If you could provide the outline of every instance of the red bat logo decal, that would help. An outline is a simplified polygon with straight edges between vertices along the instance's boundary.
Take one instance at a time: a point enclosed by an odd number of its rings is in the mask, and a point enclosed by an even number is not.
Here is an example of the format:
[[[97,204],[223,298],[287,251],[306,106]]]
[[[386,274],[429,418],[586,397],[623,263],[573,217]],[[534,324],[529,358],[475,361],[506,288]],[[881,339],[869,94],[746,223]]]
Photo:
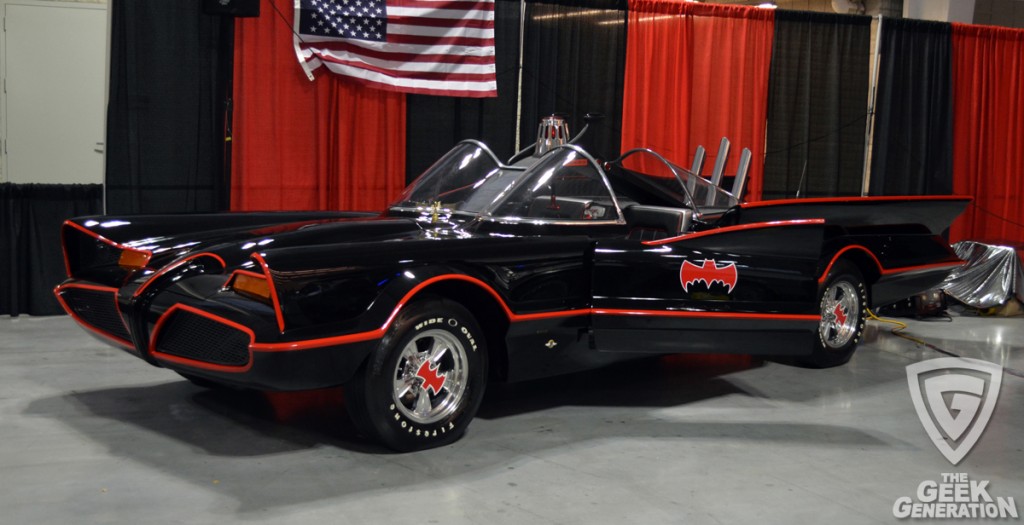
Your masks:
[[[841,325],[845,325],[848,319],[847,315],[840,304],[837,304],[834,309],[833,313],[837,322]]]
[[[430,361],[424,361],[419,368],[416,375],[424,380],[421,387],[425,391],[432,390],[434,396],[438,395],[446,382],[446,376],[443,374],[438,374],[437,371],[440,366],[440,363],[433,367],[430,366]]]
[[[684,261],[680,270],[680,278],[682,286],[685,292],[689,292],[689,287],[698,282],[703,282],[706,287],[710,287],[715,281],[722,283],[730,294],[737,282],[738,277],[735,263],[729,263],[723,266],[718,266],[713,259],[706,259],[701,266],[699,266],[688,261]]]

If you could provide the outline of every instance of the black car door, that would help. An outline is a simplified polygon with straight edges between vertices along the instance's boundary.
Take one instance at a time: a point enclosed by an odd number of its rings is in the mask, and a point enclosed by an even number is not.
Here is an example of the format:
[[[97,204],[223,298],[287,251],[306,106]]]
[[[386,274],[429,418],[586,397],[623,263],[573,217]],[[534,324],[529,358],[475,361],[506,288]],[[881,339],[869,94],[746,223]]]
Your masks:
[[[801,354],[810,351],[819,320],[817,268],[824,230],[823,220],[805,220],[732,226],[657,240],[605,239],[597,241],[592,275],[594,340],[598,351],[653,353],[699,352],[707,353]]]

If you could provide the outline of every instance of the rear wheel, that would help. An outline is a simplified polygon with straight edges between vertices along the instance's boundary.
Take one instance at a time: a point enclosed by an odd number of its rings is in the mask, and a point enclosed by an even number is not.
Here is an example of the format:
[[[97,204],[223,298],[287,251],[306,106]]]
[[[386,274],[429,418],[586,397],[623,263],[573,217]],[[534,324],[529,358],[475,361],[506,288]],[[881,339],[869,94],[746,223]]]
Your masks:
[[[865,324],[868,297],[863,277],[855,265],[847,261],[838,261],[832,268],[827,276],[820,300],[820,319],[817,339],[811,355],[802,360],[802,364],[818,368],[826,368],[840,365],[849,361],[863,332]]]
[[[349,411],[357,427],[365,434],[396,450],[407,451],[427,449],[452,443],[464,434],[479,407],[486,384],[487,372],[487,352],[482,331],[471,314],[461,305],[446,300],[428,300],[414,303],[403,309],[355,379],[346,388]]]

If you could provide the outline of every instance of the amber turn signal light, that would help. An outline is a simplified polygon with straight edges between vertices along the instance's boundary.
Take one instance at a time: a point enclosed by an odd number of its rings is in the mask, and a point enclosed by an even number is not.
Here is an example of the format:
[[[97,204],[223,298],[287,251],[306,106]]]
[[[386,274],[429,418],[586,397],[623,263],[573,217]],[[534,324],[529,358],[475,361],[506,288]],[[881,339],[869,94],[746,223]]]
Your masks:
[[[270,287],[265,277],[259,276],[254,276],[242,273],[238,273],[234,277],[231,288],[237,292],[265,301],[270,301],[271,295]]]
[[[118,263],[120,267],[130,269],[140,269],[145,268],[149,261],[150,257],[150,253],[130,249],[126,249],[121,252]]]

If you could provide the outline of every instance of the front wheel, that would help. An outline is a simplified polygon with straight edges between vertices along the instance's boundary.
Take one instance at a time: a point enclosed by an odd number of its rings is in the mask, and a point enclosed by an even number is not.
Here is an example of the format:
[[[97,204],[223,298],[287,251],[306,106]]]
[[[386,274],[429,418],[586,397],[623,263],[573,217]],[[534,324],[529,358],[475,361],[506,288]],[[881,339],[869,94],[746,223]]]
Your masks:
[[[827,276],[820,300],[820,309],[821,319],[819,323],[817,338],[811,355],[801,361],[804,365],[818,368],[825,368],[841,365],[849,361],[863,332],[865,323],[868,300],[866,288],[863,277],[855,265],[846,261],[838,261],[832,268]]]
[[[401,312],[357,376],[346,388],[348,408],[357,427],[369,437],[377,439],[395,450],[404,451],[427,449],[452,443],[464,434],[480,405],[486,384],[488,362],[484,334],[471,314],[459,304],[444,300],[427,300],[411,304]]]

